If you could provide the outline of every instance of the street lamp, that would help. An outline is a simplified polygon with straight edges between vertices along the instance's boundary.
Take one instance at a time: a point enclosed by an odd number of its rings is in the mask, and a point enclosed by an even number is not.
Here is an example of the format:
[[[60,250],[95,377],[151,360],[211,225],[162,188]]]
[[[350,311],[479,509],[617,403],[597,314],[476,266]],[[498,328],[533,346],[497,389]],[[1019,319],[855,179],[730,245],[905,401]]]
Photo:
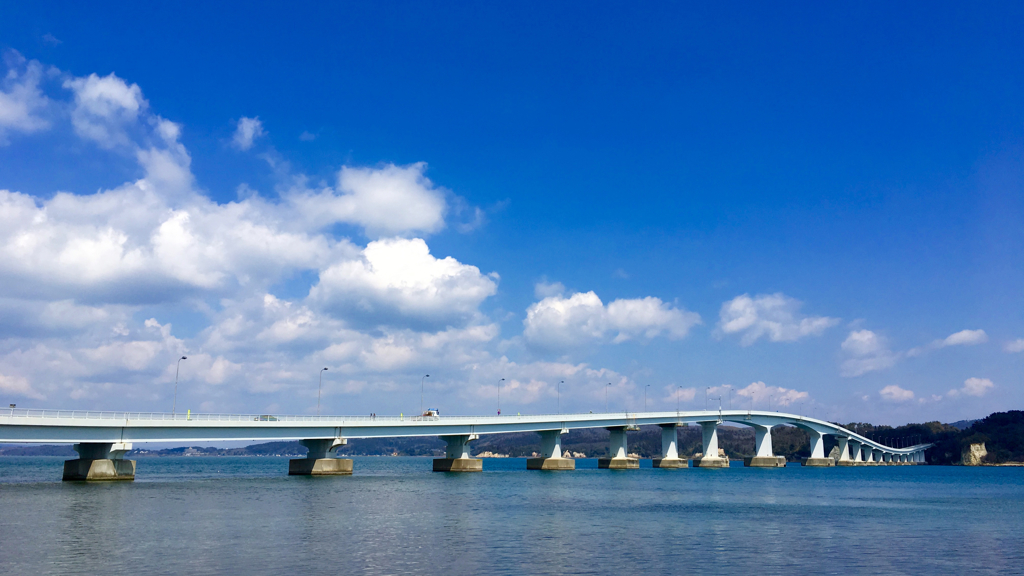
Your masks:
[[[646,385],[645,384],[644,395],[644,411],[646,414],[647,410],[647,390],[650,386],[650,384]]]
[[[609,382],[606,386],[606,413],[610,412],[609,411],[609,407],[608,392],[611,385]]]
[[[329,368],[325,367],[319,372],[319,382],[318,395],[317,414],[319,417],[320,413],[320,404],[322,388],[322,375],[323,371],[327,371]]]
[[[424,381],[426,377],[429,377],[429,375],[424,375],[421,379],[421,393],[420,412],[421,416],[424,412],[423,407],[424,385]]]
[[[708,407],[708,398],[710,387],[709,385],[707,388],[706,386],[705,399],[705,411],[707,411]]]
[[[499,380],[498,389],[498,394],[497,396],[498,400],[497,415],[501,415],[500,406],[500,393],[502,385],[501,383],[505,381],[505,378],[503,378]]]
[[[677,417],[678,417],[680,409],[680,399],[682,386],[681,385],[677,385]]]
[[[771,410],[771,401],[773,397],[773,395],[770,395],[769,398],[769,413]]]
[[[557,413],[560,414],[560,385],[565,382],[564,381],[560,381],[558,385],[556,386],[557,398]]]
[[[178,376],[180,367],[180,361],[188,359],[186,356],[182,356],[182,357],[178,359],[176,366],[175,386],[174,391],[174,396],[172,404],[172,418],[176,412],[176,393],[178,380]]]

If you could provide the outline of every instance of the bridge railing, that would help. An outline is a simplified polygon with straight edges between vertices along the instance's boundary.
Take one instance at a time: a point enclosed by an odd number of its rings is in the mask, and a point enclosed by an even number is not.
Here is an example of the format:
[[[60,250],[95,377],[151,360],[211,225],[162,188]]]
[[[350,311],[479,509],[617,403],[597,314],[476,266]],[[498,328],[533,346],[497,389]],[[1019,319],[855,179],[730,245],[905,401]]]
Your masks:
[[[473,420],[488,419],[500,420],[531,419],[546,419],[584,414],[576,414],[564,413],[560,414],[472,415],[431,416],[411,415],[379,415],[375,416],[331,415],[236,414],[206,413],[177,413],[100,411],[37,409],[13,408],[15,409],[0,409],[0,416],[39,419],[47,418],[68,419],[155,421],[200,421],[233,422],[253,421],[262,422],[323,422],[328,423],[341,422],[416,422]],[[635,413],[613,412],[605,416],[635,418]],[[601,416],[601,414],[586,413],[590,416]]]

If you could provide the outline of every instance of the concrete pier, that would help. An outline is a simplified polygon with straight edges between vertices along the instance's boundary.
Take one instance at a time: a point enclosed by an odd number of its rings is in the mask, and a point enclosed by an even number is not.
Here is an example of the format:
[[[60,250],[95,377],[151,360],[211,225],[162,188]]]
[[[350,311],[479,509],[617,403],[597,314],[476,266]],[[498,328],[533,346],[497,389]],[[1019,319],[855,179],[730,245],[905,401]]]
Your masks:
[[[352,475],[354,467],[353,460],[349,459],[333,458],[320,458],[314,459],[304,458],[302,459],[293,459],[289,461],[289,475],[324,476],[347,475]]]
[[[613,428],[608,428],[610,435],[609,439],[610,445],[609,453],[610,457],[598,459],[598,467],[601,469],[639,469],[639,458],[628,457],[627,436],[626,427],[615,427]]]
[[[702,439],[703,451],[702,456],[692,458],[692,466],[696,468],[725,468],[729,466],[729,460],[727,456],[719,456],[719,451],[717,433],[718,421],[704,421],[699,423],[702,429]]]
[[[348,443],[345,438],[330,438],[328,439],[312,439],[300,440],[300,444],[307,448],[307,457],[289,460],[288,475],[325,476],[352,475],[354,467],[353,460],[328,457],[333,452],[339,447]]]
[[[433,459],[433,472],[482,472],[482,459],[472,458],[470,453],[469,442],[478,439],[479,435],[472,434],[440,436],[447,444],[445,458]]]
[[[122,459],[125,454],[132,449],[132,443],[80,443],[73,446],[75,451],[79,453],[80,459],[65,460],[62,481],[133,481],[135,477],[136,461]]]
[[[786,458],[782,456],[756,456],[744,458],[744,466],[749,467],[776,468],[785,467],[787,464]]]
[[[657,468],[676,469],[689,467],[689,463],[687,459],[678,458],[656,458],[652,459],[652,467]]]
[[[802,466],[817,467],[832,467],[836,465],[836,461],[831,458],[816,458],[810,457],[802,459],[801,464]]]
[[[575,470],[575,460],[568,458],[548,458],[539,457],[527,459],[527,470]]]
[[[679,458],[678,449],[678,441],[677,424],[673,423],[660,425],[662,432],[662,448],[660,457],[652,459],[652,466],[655,468],[667,468],[671,469],[684,468],[688,467],[688,460]]]
[[[563,429],[555,430],[541,431],[541,452],[542,456],[527,459],[527,470],[575,470],[575,460],[570,458],[564,458],[561,448],[560,441],[561,435],[569,431]]]
[[[787,466],[785,457],[775,456],[773,452],[771,430],[772,426],[752,424],[755,432],[755,446],[756,452],[754,457],[744,458],[744,466],[749,467],[776,468]]]

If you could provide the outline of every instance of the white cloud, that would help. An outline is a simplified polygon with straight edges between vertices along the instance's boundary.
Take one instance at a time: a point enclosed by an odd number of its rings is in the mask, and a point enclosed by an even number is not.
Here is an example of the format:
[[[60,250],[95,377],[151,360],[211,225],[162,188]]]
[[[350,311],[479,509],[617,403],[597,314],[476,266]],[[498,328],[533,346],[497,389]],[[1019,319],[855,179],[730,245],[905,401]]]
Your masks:
[[[19,376],[11,375],[7,375],[0,373],[0,391],[9,394],[40,400],[47,398],[33,389],[26,378]]]
[[[736,395],[751,399],[754,407],[761,407],[756,409],[762,409],[766,407],[770,397],[772,408],[778,407],[789,406],[795,402],[809,399],[809,392],[801,391],[774,386],[767,386],[763,381],[756,381],[742,389],[736,391]]]
[[[480,302],[497,292],[496,274],[483,275],[477,267],[461,263],[450,257],[439,259],[432,256],[426,243],[420,239],[393,238],[371,242],[357,259],[346,259],[330,265],[320,273],[320,281],[310,290],[310,299],[333,314],[370,325],[392,325],[427,324],[436,326],[461,325],[475,318]]]
[[[807,336],[816,336],[838,323],[840,319],[827,317],[804,317],[797,312],[803,303],[781,293],[767,295],[759,295],[753,298],[744,294],[722,304],[718,331],[723,334],[742,333],[741,345],[749,346],[763,336],[774,342],[794,341]]]
[[[984,330],[963,330],[950,335],[944,339],[936,340],[924,347],[917,347],[907,351],[906,356],[913,357],[919,356],[930,350],[939,349],[951,346],[971,346],[981,344],[988,341],[988,337]]]
[[[316,135],[307,131],[303,131],[299,136],[300,141],[308,142],[312,141],[316,139]]]
[[[3,55],[9,71],[0,81],[0,146],[8,143],[7,134],[11,132],[30,133],[46,129],[50,123],[42,116],[42,112],[48,107],[49,101],[39,87],[43,74],[42,65],[36,61],[27,61],[16,51],[8,51]]]
[[[944,346],[948,346],[963,345],[967,346],[980,344],[988,341],[988,337],[984,330],[963,330],[949,336],[943,340]]]
[[[565,293],[566,289],[564,285],[560,282],[549,283],[545,281],[542,281],[535,284],[534,292],[536,299],[542,299],[550,297],[561,296]]]
[[[436,232],[444,228],[447,209],[444,190],[435,186],[425,175],[426,164],[421,162],[406,166],[384,165],[378,168],[343,167],[339,173],[337,190],[326,188],[318,191],[296,190],[286,194],[287,201],[314,226],[321,227],[338,222],[344,222],[363,226],[369,236],[388,236]]]
[[[243,151],[249,150],[253,145],[254,141],[265,134],[262,123],[258,117],[251,118],[243,117],[238,120],[236,130],[233,136],[232,145],[236,148]]]
[[[1007,343],[1004,348],[1005,352],[1014,353],[1024,352],[1024,338],[1021,338],[1014,341]]]
[[[951,397],[956,397],[962,395],[981,397],[985,395],[994,387],[994,383],[990,379],[973,377],[964,381],[964,385],[959,389],[950,390],[947,394]]]
[[[880,390],[879,394],[884,401],[898,403],[909,401],[913,399],[915,395],[914,392],[902,388],[897,385],[889,385]]]
[[[576,293],[567,298],[561,295],[548,297],[528,307],[525,322],[524,337],[531,346],[552,350],[562,350],[601,340],[615,332],[612,341],[617,343],[636,338],[651,339],[664,334],[673,339],[683,338],[687,335],[691,327],[701,322],[698,314],[674,307],[654,297],[635,299],[618,299],[605,306],[593,291],[584,293]]]
[[[841,375],[845,377],[856,377],[872,371],[884,370],[895,365],[901,356],[891,351],[888,347],[884,339],[868,329],[851,331],[840,347],[849,357],[841,363]]]
[[[112,73],[102,78],[95,73],[85,77],[72,78],[65,81],[63,86],[73,92],[75,102],[71,115],[72,123],[77,133],[82,137],[93,141],[104,148],[113,148],[119,146],[125,146],[131,143],[127,131],[133,127],[142,112],[147,109],[148,103],[143,97],[141,89],[137,84],[129,84]]]

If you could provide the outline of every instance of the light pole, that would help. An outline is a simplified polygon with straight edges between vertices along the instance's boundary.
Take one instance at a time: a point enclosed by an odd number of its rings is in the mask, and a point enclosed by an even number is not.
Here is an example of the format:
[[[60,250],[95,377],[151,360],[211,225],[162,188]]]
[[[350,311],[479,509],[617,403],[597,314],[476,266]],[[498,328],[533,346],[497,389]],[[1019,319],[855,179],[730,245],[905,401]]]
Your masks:
[[[329,369],[325,366],[319,373],[319,380],[318,397],[317,412],[317,416],[321,415],[320,414],[320,406],[322,387],[322,375],[323,371],[327,371]]]
[[[645,384],[644,395],[644,411],[646,414],[647,410],[647,390],[650,386],[650,384],[646,385]]]
[[[732,404],[731,400],[732,390],[731,385],[728,390],[729,396],[729,402],[730,410],[732,410]]]
[[[681,385],[677,385],[677,417],[678,417],[680,409],[680,403],[681,389],[682,389]]]
[[[769,413],[771,410],[771,401],[773,397],[773,395],[770,395],[769,398]]]
[[[556,386],[557,398],[557,413],[560,414],[560,385],[565,382],[564,381],[560,381],[558,385]]]
[[[178,359],[176,366],[175,386],[174,391],[174,395],[172,405],[172,418],[176,412],[176,393],[178,380],[178,376],[180,368],[180,360],[186,360],[187,358],[186,356],[182,356],[182,357]]]
[[[609,407],[608,392],[610,388],[611,384],[612,383],[608,383],[606,386],[606,413],[610,412],[609,411]]]
[[[497,399],[498,397],[497,415],[501,415],[500,406],[500,393],[502,385],[503,384],[501,383],[505,381],[505,378],[499,379]]]
[[[421,379],[421,395],[420,408],[420,412],[421,416],[424,413],[423,408],[424,386],[424,381],[426,377],[429,377],[429,375],[424,375]]]
[[[705,411],[709,410],[708,409],[708,398],[710,387],[706,387],[705,398]]]

